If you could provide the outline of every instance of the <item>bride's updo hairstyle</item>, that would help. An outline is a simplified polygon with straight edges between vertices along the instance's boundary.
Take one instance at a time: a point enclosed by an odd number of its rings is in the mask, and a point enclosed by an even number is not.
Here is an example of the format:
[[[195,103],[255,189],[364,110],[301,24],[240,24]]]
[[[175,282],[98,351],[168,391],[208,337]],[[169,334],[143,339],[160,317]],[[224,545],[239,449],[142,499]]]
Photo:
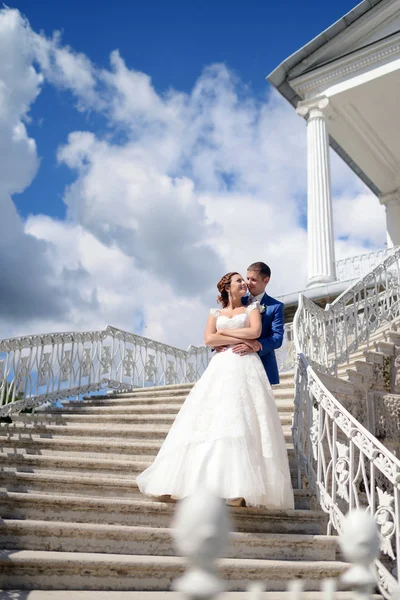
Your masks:
[[[221,303],[223,308],[226,308],[229,302],[228,290],[231,284],[231,280],[234,275],[238,275],[238,272],[229,272],[222,277],[218,283],[217,288],[220,293],[217,299],[217,302]]]

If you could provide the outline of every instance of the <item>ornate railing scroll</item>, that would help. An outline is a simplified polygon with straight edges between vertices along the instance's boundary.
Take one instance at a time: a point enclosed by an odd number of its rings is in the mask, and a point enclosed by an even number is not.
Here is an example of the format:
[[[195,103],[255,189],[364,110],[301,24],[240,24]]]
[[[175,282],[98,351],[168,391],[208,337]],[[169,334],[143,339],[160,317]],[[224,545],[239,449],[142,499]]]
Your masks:
[[[339,281],[348,281],[356,279],[359,279],[370,272],[392,252],[392,249],[385,248],[355,256],[350,257],[336,261],[335,268],[336,266],[336,276]]]
[[[348,412],[322,382],[323,373],[337,374],[338,365],[349,360],[350,354],[362,346],[369,348],[371,335],[381,327],[397,319],[400,313],[400,248],[395,248],[391,254],[370,273],[350,287],[329,306],[323,310],[301,295],[293,325],[294,341],[297,354],[295,381],[295,407],[293,427],[293,441],[299,465],[299,480],[305,478],[311,489],[315,491],[322,508],[329,516],[328,534],[334,529],[341,533],[344,514],[354,508],[364,508],[373,516],[380,530],[382,558],[375,561],[376,579],[383,597],[389,598],[398,584],[400,573],[400,460],[389,451]]]
[[[328,534],[332,533],[333,527],[340,535],[345,514],[355,508],[364,508],[373,516],[379,528],[381,539],[381,559],[375,561],[376,578],[381,592],[388,599],[397,585],[400,572],[400,461],[357,421],[326,388],[316,372],[308,363],[306,358],[300,354],[296,372],[295,389],[295,410],[293,428],[293,441],[301,472],[306,478],[311,489],[315,491],[322,508],[329,515]]]
[[[190,346],[188,350],[183,350],[108,326],[104,331],[47,334],[0,340],[0,417],[48,402],[54,402],[59,399],[74,398],[86,393],[107,389],[124,390],[140,387],[188,383],[193,383],[198,380],[206,368],[212,355],[210,349],[204,346]],[[277,351],[279,370],[293,369],[295,353],[291,323],[286,329],[282,348]]]
[[[126,390],[141,387],[195,382],[205,370],[210,359],[210,350],[206,347],[191,347],[186,351],[108,326],[104,331],[48,334],[0,340],[0,416],[8,415],[13,412],[36,406],[44,402],[53,402],[59,399],[78,397],[83,394],[104,389]]]
[[[275,351],[279,372],[283,372],[293,370],[295,365],[296,357],[296,353],[293,334],[293,324],[288,322],[285,326],[283,342],[281,347]]]
[[[349,355],[361,345],[369,346],[371,334],[384,325],[400,316],[400,247],[396,247],[379,265],[357,282],[352,285],[331,304],[322,309],[304,296],[300,295],[297,321],[298,325],[297,334],[301,350],[309,361],[325,372],[336,374],[338,365],[348,361]]]

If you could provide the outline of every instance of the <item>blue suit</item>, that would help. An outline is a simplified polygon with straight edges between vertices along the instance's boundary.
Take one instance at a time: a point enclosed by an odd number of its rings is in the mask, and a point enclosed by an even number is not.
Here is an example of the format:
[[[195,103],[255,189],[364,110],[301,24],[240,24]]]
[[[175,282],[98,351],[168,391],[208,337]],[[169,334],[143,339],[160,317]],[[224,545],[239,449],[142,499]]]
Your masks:
[[[265,293],[260,302],[261,306],[265,306],[265,312],[261,314],[262,324],[262,329],[259,341],[263,348],[258,353],[261,359],[271,385],[279,383],[279,375],[277,363],[274,350],[282,346],[284,331],[284,305],[279,301],[269,296]]]

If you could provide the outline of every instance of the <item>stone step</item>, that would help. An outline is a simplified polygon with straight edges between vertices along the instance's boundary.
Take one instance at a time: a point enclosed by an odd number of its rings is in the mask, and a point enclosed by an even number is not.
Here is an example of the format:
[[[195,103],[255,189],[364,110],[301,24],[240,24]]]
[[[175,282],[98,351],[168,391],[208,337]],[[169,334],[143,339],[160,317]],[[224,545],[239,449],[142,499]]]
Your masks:
[[[24,424],[44,424],[59,425],[80,424],[109,423],[113,424],[166,425],[170,427],[176,418],[178,412],[167,414],[131,414],[122,412],[118,414],[104,414],[100,412],[92,414],[81,411],[74,413],[56,413],[48,411],[33,415],[29,414],[22,414],[13,416],[13,422]],[[279,413],[281,424],[292,424],[292,413]]]
[[[380,333],[371,337],[371,342],[369,348],[364,344],[359,348],[355,351],[350,354],[348,362],[341,363],[338,367],[338,373],[344,374],[348,368],[353,368],[356,361],[365,361],[365,353],[369,351],[376,351],[375,344],[380,341],[383,340],[382,333]]]
[[[128,438],[131,442],[143,439],[147,439],[163,441],[170,429],[170,425],[159,425],[133,424],[124,426],[112,424],[80,424],[58,425],[43,423],[36,423],[29,421],[17,421],[10,424],[4,424],[0,426],[0,442],[3,436],[28,434],[26,435],[39,434],[43,434],[48,436],[55,435],[80,436],[101,439],[107,438],[117,440],[124,438]],[[287,425],[283,425],[282,429],[287,442],[291,443],[292,437],[291,426]]]
[[[117,392],[121,395],[131,395],[151,393],[153,392],[160,393],[171,393],[173,394],[177,392],[190,391],[194,387],[195,383],[184,383],[182,384],[172,384],[156,386],[140,387],[135,388],[129,391],[123,392]]]
[[[14,434],[9,436],[0,436],[0,452],[11,454],[52,455],[62,455],[66,452],[71,456],[80,456],[84,454],[88,457],[98,457],[112,460],[117,459],[151,460],[157,455],[163,441],[155,441],[141,440],[135,441],[102,439],[101,443],[95,439],[83,439],[77,436],[67,436],[43,437],[39,434],[25,435]],[[296,460],[292,443],[286,445],[290,461]]]
[[[21,519],[121,525],[152,527],[169,527],[175,508],[175,503],[158,502],[147,500],[116,497],[99,497],[65,494],[56,494],[5,492],[0,493],[1,515],[2,519]],[[243,507],[237,508],[229,508],[234,529],[238,532],[320,535],[326,531],[327,517],[322,511],[295,509],[291,510]]]
[[[132,390],[118,393],[118,397],[135,397],[151,395],[170,395],[188,393],[194,387],[194,383],[189,383],[187,384],[181,384],[158,386],[151,386],[144,388],[136,388]],[[280,379],[280,383],[276,385],[272,386],[274,390],[291,383],[294,377],[294,370],[287,371],[279,373]],[[102,395],[98,395],[99,398],[114,396],[117,394],[113,392]],[[91,398],[91,396],[86,396],[83,398]]]
[[[56,435],[53,437],[44,437],[39,433],[26,434],[24,433],[15,433],[7,436],[0,435],[0,448],[2,452],[19,449],[24,450],[32,454],[42,454],[46,449],[50,452],[64,452],[93,453],[97,454],[106,453],[110,459],[122,455],[148,455],[155,456],[161,447],[162,441],[140,440],[133,442],[125,439],[119,440],[104,438],[100,443],[98,439],[85,439],[79,436]]]
[[[5,493],[9,492],[44,493],[52,494],[56,493],[79,494],[85,496],[132,498],[138,498],[144,501],[150,501],[151,497],[143,496],[139,491],[135,476],[121,477],[118,472],[113,476],[102,474],[97,475],[68,471],[37,470],[30,472],[24,472],[11,469],[0,472],[0,492]],[[293,475],[292,482],[295,496],[296,508],[305,509],[310,508],[314,495],[307,490],[297,489],[297,479]]]
[[[177,403],[181,405],[186,398],[188,394],[183,394],[155,395],[146,394],[142,396],[128,396],[116,395],[96,396],[96,395],[85,397],[81,400],[65,400],[61,402],[64,408],[72,408],[86,406],[99,406],[103,407],[110,406],[130,406],[134,407],[138,405],[155,406],[166,404]]]
[[[63,438],[35,438],[23,439],[14,437],[0,440],[0,457],[12,459],[16,455],[16,461],[24,461],[20,456],[31,457],[59,457],[62,459],[90,459],[110,461],[110,467],[113,461],[140,461],[148,463],[152,462],[160,449],[162,443],[151,444],[140,446],[136,448],[139,454],[130,454],[130,446],[136,447],[137,445],[130,445],[126,448],[122,445],[108,450],[102,447],[98,444],[91,446],[86,444],[81,445],[79,440],[72,438],[72,442],[76,442],[76,444],[63,444]],[[293,448],[289,448],[288,453],[289,463],[292,469],[297,468],[297,459]]]
[[[111,460],[97,457],[92,458],[84,456],[78,457],[72,457],[66,454],[62,455],[36,455],[0,453],[0,480],[7,473],[9,469],[16,469],[20,472],[39,471],[54,471],[60,473],[67,471],[71,471],[75,474],[79,472],[88,477],[102,475],[114,475],[118,477],[131,477],[141,472],[151,464],[151,461],[136,460],[130,459]]]
[[[84,414],[99,413],[101,408],[101,414],[158,414],[178,412],[182,406],[184,398],[180,401],[171,397],[170,401],[165,399],[157,400],[147,400],[144,402],[127,403],[126,401],[119,403],[116,398],[114,403],[105,401],[93,401],[87,400],[83,402],[67,403],[63,403],[63,406],[59,408],[54,407],[37,410],[35,414],[39,415],[44,414],[54,414],[63,413],[68,414],[80,413]],[[293,391],[289,398],[276,398],[276,404],[278,411],[284,410],[293,412],[294,408],[293,397]]]
[[[115,600],[187,600],[187,596],[178,592],[168,591],[154,592],[136,591],[94,591],[71,590],[66,591],[54,590],[38,590],[26,591],[11,589],[13,590],[0,591],[0,600]],[[257,598],[260,600],[292,600],[293,594],[286,591],[270,591],[258,593]],[[249,600],[249,591],[236,592],[225,592],[218,595],[218,600]],[[324,600],[320,590],[316,591],[304,591],[301,595],[301,600]],[[354,600],[353,592],[340,591],[336,591],[335,596],[335,600]],[[382,600],[382,596],[373,593],[370,600]]]
[[[39,586],[43,589],[100,590],[109,589],[116,591],[121,590],[168,590],[172,581],[184,573],[185,561],[178,557],[168,557],[125,555],[33,551],[27,550],[13,552],[3,550],[0,555],[0,572],[4,590],[9,588],[31,589]],[[245,590],[250,581],[264,581],[269,590],[285,590],[288,581],[294,578],[306,579],[306,589],[319,590],[321,579],[338,577],[347,567],[346,563],[331,561],[292,561],[245,559],[233,559],[227,558],[219,560],[219,569],[230,590]]]
[[[96,457],[72,457],[68,455],[44,455],[14,454],[0,453],[0,478],[7,474],[11,468],[20,472],[55,471],[59,472],[66,471],[71,471],[74,475],[79,472],[88,477],[92,476],[97,477],[102,474],[107,475],[115,475],[121,477],[130,477],[140,473],[151,465],[152,461],[128,459],[118,460],[116,459],[112,460]],[[291,471],[297,476],[297,461],[293,460],[291,466]]]
[[[32,448],[17,447],[13,448],[3,448],[5,454],[11,458],[13,456],[29,456],[52,457],[57,457],[61,458],[65,457],[73,459],[96,459],[114,461],[142,462],[149,464],[153,462],[158,452],[150,454],[111,454],[99,452],[87,452],[66,450],[60,450],[56,447],[39,449],[37,444],[33,444]],[[26,469],[20,467],[22,463],[21,462],[17,470],[24,472],[32,470],[28,468]],[[297,463],[293,458],[293,468],[295,468]],[[14,467],[18,464],[14,461],[10,462]],[[45,465],[43,468],[48,469]],[[17,460],[20,461],[19,457]]]
[[[85,471],[61,469],[44,469],[31,467],[29,471],[18,470],[14,467],[3,467],[0,473],[0,491],[26,491],[27,489],[52,492],[57,484],[56,492],[65,493],[78,493],[84,495],[131,497],[136,489],[136,476],[144,470],[150,463],[137,463],[127,472],[115,471]],[[297,488],[297,470],[291,470],[293,488]]]
[[[0,520],[0,547],[10,550],[37,550],[69,552],[85,552],[119,554],[133,554],[167,556],[174,556],[176,552],[169,528],[161,528],[109,525],[69,522],[22,520],[6,520]],[[279,560],[326,560],[331,561],[336,559],[337,537],[331,536],[235,532],[231,534],[230,548],[223,556],[231,558],[272,559]]]
[[[88,401],[77,403],[71,407],[69,404],[64,404],[63,407],[57,408],[53,407],[44,409],[36,412],[37,415],[46,414],[63,414],[67,415],[74,414],[97,414],[99,413],[107,415],[120,414],[147,414],[156,415],[176,413],[181,409],[183,402],[178,402],[175,398],[171,398],[169,402],[157,401],[153,403],[128,403],[124,402],[123,404],[117,403],[112,404],[96,403]]]
[[[83,405],[88,406],[124,406],[149,405],[156,406],[162,404],[177,403],[181,404],[186,398],[188,394],[186,393],[164,395],[164,394],[152,394],[146,393],[142,395],[123,395],[117,394],[101,396],[97,395],[87,396],[82,400],[66,400],[62,401],[63,407],[79,407]],[[293,399],[294,395],[294,381],[273,388],[273,392],[277,402],[281,399]]]

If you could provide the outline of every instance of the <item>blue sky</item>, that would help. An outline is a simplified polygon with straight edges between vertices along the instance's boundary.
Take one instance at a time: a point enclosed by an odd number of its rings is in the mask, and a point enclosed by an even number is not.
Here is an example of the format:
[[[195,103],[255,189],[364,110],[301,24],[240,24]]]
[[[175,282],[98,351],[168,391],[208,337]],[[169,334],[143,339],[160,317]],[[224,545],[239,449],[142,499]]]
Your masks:
[[[123,2],[88,1],[51,2],[23,0],[0,10],[0,204],[0,253],[4,270],[0,282],[0,338],[34,332],[99,329],[111,325],[180,347],[201,343],[206,311],[215,304],[217,280],[227,271],[245,271],[248,263],[265,260],[272,268],[270,295],[291,293],[305,288],[307,277],[306,186],[306,127],[291,106],[270,88],[265,78],[278,64],[354,7],[353,2],[320,3],[215,1]],[[385,245],[383,207],[334,154],[332,158],[336,258],[355,255]]]
[[[210,64],[222,62],[235,72],[256,97],[264,98],[269,85],[265,78],[280,62],[354,7],[353,0],[338,0],[334,3],[322,3],[318,0],[273,2],[266,0],[249,0],[245,3],[237,0],[200,1],[174,0],[142,1],[70,0],[66,2],[45,2],[41,0],[22,0],[6,4],[13,8],[17,8],[27,17],[34,31],[43,31],[49,37],[54,30],[60,31],[64,43],[87,55],[99,66],[108,67],[110,51],[118,49],[130,68],[144,72],[151,76],[154,87],[160,94],[171,88],[187,92],[191,90],[204,67]],[[71,180],[70,171],[57,165],[55,155],[58,145],[64,141],[71,130],[85,128],[100,130],[107,127],[103,119],[92,113],[78,114],[70,94],[46,85],[30,113],[33,119],[28,131],[36,140],[41,161],[41,167],[33,183],[20,197],[14,196],[21,215],[42,212],[57,217],[65,216],[65,206],[62,200],[63,189]]]

